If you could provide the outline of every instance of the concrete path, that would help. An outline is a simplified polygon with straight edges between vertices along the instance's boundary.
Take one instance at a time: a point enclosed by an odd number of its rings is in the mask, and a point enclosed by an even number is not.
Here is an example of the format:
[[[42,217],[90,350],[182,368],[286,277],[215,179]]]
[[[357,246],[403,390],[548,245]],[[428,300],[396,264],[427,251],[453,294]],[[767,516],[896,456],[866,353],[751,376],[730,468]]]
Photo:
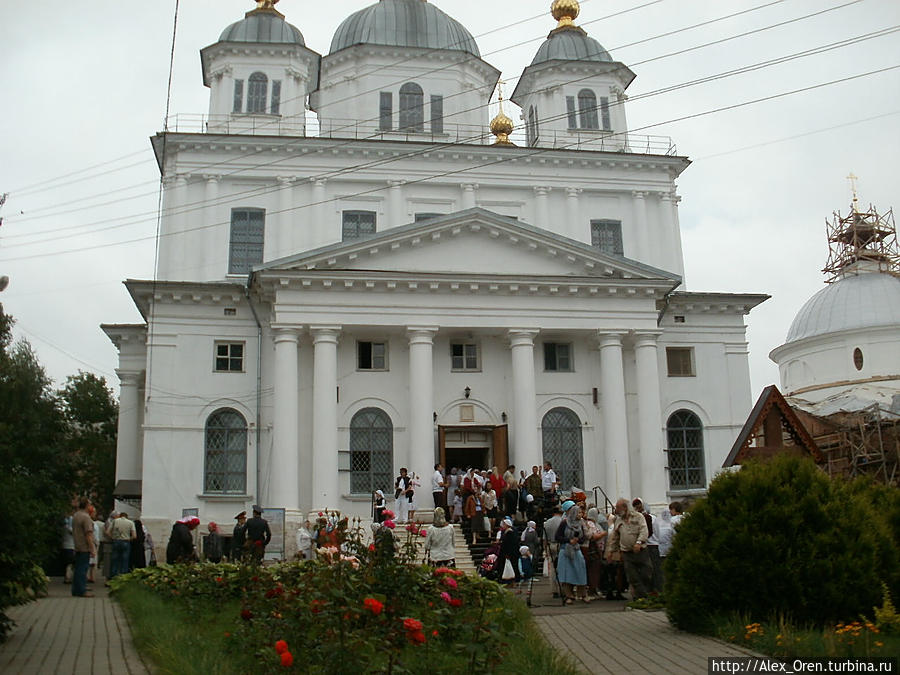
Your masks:
[[[0,673],[74,675],[102,674],[117,675],[145,675],[152,672],[142,661],[132,643],[129,626],[121,608],[111,600],[102,584],[89,584],[89,589],[97,595],[93,598],[78,598],[71,596],[70,586],[63,584],[61,578],[52,578],[48,597],[26,605],[10,608],[7,612],[17,623],[7,642],[0,646]]]

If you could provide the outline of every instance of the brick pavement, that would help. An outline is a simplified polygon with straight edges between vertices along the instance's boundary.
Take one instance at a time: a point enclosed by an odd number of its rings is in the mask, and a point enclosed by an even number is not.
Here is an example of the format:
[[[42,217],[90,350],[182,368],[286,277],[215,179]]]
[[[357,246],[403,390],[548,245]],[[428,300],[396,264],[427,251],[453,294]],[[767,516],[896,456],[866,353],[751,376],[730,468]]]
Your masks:
[[[152,672],[139,656],[133,645],[130,630],[122,609],[110,599],[102,584],[88,585],[97,596],[93,598],[77,598],[71,596],[70,586],[63,584],[61,578],[52,578],[47,597],[23,606],[10,608],[8,613],[17,623],[6,644],[0,645],[0,673],[74,675],[145,675]]]

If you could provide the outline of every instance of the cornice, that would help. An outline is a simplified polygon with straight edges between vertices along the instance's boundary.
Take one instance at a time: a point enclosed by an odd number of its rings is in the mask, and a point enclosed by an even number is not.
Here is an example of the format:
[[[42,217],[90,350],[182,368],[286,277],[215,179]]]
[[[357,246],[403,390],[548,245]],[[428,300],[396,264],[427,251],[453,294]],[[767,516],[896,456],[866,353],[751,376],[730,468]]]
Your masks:
[[[680,291],[676,291],[668,296],[663,311],[667,313],[682,312],[686,314],[748,314],[755,307],[771,298],[771,295],[761,294],[714,293],[699,293]]]

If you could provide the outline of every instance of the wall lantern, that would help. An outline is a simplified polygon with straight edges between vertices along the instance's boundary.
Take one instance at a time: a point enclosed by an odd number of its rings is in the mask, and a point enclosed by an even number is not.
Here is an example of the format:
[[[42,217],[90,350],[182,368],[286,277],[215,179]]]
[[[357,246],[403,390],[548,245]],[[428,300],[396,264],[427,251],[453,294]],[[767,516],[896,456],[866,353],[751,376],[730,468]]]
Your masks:
[[[467,386],[466,386],[464,390],[464,397],[467,399],[469,399],[471,392],[471,388]]]
[[[507,414],[504,410],[501,414],[501,419],[503,423],[506,423],[508,418]]]

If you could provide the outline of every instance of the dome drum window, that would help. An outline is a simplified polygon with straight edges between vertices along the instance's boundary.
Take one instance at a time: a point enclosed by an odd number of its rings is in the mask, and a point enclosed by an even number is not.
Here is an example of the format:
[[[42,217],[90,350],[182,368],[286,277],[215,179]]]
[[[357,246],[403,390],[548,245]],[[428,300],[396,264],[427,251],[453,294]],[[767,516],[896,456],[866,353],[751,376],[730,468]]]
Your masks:
[[[233,105],[232,111],[236,113],[261,114],[280,114],[281,92],[282,80],[272,80],[271,85],[271,98],[269,98],[269,79],[264,73],[257,71],[250,75],[247,84],[246,111],[244,107],[244,80],[238,78],[234,82]]]
[[[595,93],[589,89],[582,89],[577,96],[566,96],[568,126],[570,131],[579,130],[594,130],[611,131],[611,120],[608,97],[600,97],[599,102]]]
[[[864,359],[862,350],[858,347],[853,350],[853,362],[855,367],[858,371],[862,370],[864,363]]]

